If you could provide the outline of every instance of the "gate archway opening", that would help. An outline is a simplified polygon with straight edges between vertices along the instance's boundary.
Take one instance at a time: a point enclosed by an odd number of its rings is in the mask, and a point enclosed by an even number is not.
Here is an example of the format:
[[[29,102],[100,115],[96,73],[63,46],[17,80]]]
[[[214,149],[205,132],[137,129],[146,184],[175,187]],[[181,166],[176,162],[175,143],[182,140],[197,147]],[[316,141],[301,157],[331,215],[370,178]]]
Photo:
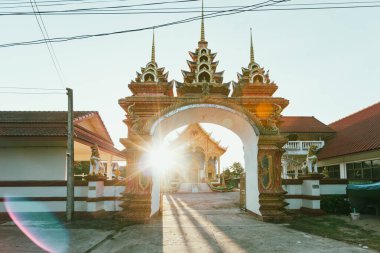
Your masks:
[[[195,123],[212,123],[229,129],[237,135],[241,140],[243,144],[245,168],[247,180],[246,197],[246,208],[257,215],[261,215],[259,200],[258,175],[257,171],[258,165],[257,160],[259,132],[256,126],[250,123],[247,117],[241,113],[227,107],[213,104],[198,104],[194,105],[189,105],[181,107],[158,118],[152,125],[150,132],[152,139],[152,148],[160,147],[166,135],[176,129],[183,126]],[[152,170],[152,199],[151,214],[155,213],[159,210],[160,204],[160,187],[161,185],[160,170]]]

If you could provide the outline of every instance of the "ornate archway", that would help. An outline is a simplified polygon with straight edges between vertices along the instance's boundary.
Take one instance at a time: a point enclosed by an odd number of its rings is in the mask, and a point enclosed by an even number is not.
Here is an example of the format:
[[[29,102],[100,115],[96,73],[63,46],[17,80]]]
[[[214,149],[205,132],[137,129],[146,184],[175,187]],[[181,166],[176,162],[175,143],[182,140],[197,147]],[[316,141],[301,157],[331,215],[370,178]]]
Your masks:
[[[160,200],[160,182],[157,175],[157,171],[152,170],[146,162],[147,153],[151,146],[170,131],[187,124],[201,122],[212,123],[220,125],[230,129],[239,136],[243,143],[247,173],[246,180],[247,192],[246,197],[247,209],[263,220],[268,221],[280,220],[286,217],[284,197],[285,193],[281,185],[281,165],[282,147],[287,140],[280,136],[278,125],[280,121],[282,110],[289,104],[286,99],[273,97],[273,93],[278,89],[277,85],[269,79],[269,74],[255,62],[251,40],[250,62],[247,68],[242,68],[242,73],[238,75],[238,82],[223,83],[223,72],[216,72],[217,62],[214,62],[215,55],[207,46],[204,36],[204,23],[202,19],[201,39],[195,52],[189,52],[192,60],[187,62],[191,71],[183,71],[184,79],[183,83],[175,81],[168,82],[168,75],[163,68],[159,68],[155,60],[155,46],[153,40],[151,61],[147,65],[128,86],[134,95],[119,100],[120,106],[125,110],[127,117],[124,121],[128,127],[128,138],[121,139],[122,144],[126,147],[127,167],[127,183],[122,205],[123,209],[122,215],[127,219],[136,222],[146,222],[159,210]],[[211,75],[207,80],[198,80],[200,64],[207,66]],[[155,76],[147,81],[143,78],[147,71]],[[177,97],[173,92],[173,83],[176,83]],[[208,61],[201,61],[202,57],[207,57]],[[258,75],[262,76],[262,79],[253,79]],[[229,97],[231,84],[232,93]]]

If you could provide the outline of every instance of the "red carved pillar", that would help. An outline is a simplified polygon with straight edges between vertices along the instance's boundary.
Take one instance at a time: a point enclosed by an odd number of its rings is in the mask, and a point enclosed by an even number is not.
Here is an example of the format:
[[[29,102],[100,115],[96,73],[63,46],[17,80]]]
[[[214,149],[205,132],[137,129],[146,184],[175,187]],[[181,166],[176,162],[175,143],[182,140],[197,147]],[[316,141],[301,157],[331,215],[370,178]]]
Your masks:
[[[147,148],[150,144],[150,136],[132,135],[126,141],[127,170],[126,189],[122,198],[123,203],[119,205],[123,208],[121,216],[128,221],[136,223],[145,223],[149,221],[151,213],[151,205],[152,179],[146,159]]]
[[[288,204],[284,201],[286,192],[283,190],[281,182],[281,157],[284,151],[282,147],[286,142],[287,140],[279,135],[261,135],[259,138],[258,149],[258,178],[260,211],[262,216],[262,220],[274,222],[281,221],[288,217],[284,207]]]

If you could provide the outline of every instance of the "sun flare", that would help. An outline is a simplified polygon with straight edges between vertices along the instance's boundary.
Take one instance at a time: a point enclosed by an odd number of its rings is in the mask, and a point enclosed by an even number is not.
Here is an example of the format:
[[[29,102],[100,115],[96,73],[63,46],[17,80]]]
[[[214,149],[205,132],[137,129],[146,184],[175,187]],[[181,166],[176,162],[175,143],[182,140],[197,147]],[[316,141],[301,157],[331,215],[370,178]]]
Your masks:
[[[177,164],[180,162],[178,156],[179,156],[178,152],[164,144],[163,145],[157,146],[152,148],[149,153],[149,165],[156,170],[158,170],[162,172],[165,172],[171,169]]]

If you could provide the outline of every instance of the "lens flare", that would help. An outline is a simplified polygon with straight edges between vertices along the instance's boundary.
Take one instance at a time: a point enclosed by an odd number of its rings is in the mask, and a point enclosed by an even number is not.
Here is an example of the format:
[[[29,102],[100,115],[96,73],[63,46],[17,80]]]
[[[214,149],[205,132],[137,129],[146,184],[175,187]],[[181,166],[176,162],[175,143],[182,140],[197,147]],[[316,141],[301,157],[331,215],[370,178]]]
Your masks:
[[[69,244],[69,237],[67,231],[56,217],[51,213],[47,207],[36,202],[28,200],[28,198],[14,197],[6,196],[4,203],[9,216],[17,226],[32,242],[45,251],[54,253],[67,252]]]
[[[165,172],[173,168],[179,161],[178,152],[174,149],[169,148],[166,143],[162,145],[151,148],[150,152],[149,153],[148,163],[153,169],[158,170],[164,173]]]

